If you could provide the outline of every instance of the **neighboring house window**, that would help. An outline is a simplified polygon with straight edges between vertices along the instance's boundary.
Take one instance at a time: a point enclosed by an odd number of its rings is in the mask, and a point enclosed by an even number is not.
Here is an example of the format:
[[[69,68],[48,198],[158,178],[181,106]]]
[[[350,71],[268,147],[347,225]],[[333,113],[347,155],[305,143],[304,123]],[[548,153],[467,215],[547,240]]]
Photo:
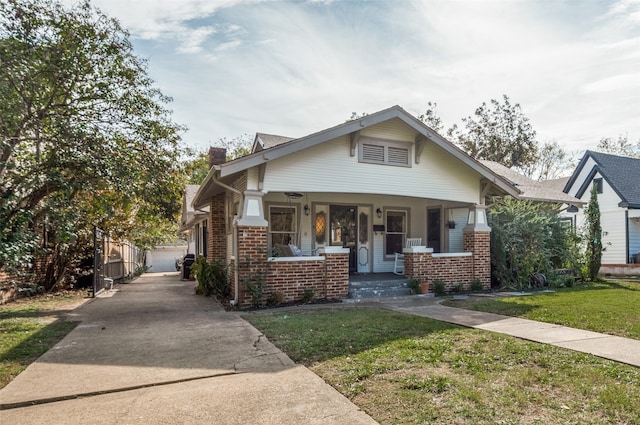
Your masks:
[[[377,139],[361,138],[359,142],[359,162],[409,167],[411,166],[410,157],[411,143]]]
[[[272,250],[277,245],[287,245],[290,243],[297,244],[298,239],[297,234],[297,206],[269,206],[269,237]]]
[[[399,210],[386,210],[386,216],[385,253],[388,256],[392,256],[396,253],[402,253],[407,234],[407,212]]]
[[[597,178],[593,180],[594,187],[595,185],[598,194],[602,194],[603,192],[603,179],[601,178]]]

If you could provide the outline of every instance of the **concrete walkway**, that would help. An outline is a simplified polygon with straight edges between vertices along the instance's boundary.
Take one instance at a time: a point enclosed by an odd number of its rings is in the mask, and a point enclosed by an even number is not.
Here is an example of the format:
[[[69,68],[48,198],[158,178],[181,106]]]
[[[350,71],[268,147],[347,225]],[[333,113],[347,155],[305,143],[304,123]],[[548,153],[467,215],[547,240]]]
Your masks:
[[[145,275],[130,284],[122,285],[75,310],[71,316],[81,323],[59,343],[31,365],[0,392],[0,423],[5,424],[345,424],[372,424],[376,422],[305,367],[296,365],[237,314],[226,312],[215,302],[193,294],[194,282],[181,282],[177,273]]]
[[[413,296],[390,299],[381,298],[359,302],[358,305],[373,306],[430,318],[473,328],[506,334],[536,342],[545,343],[581,352],[592,354],[597,356],[640,367],[640,340],[625,338],[552,324],[482,312],[473,311],[440,305],[441,299],[431,297]]]

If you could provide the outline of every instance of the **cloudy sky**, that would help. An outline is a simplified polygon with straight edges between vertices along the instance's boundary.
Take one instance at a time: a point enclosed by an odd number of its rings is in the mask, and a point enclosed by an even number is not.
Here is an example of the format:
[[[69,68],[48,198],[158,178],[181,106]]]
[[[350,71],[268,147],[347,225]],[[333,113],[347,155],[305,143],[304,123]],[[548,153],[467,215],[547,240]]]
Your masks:
[[[149,73],[163,92],[173,98],[174,120],[190,128],[183,136],[186,145],[203,149],[221,138],[261,132],[298,137],[344,122],[354,112],[374,112],[397,104],[416,116],[424,112],[429,101],[438,103],[438,113],[447,127],[472,114],[482,103],[508,95],[512,103],[519,103],[537,131],[540,141],[557,140],[568,152],[594,148],[602,137],[625,135],[634,142],[640,139],[640,0],[446,1],[342,1],[320,0],[298,1],[199,0],[92,0],[104,13],[117,18],[130,31],[137,54],[149,60]]]

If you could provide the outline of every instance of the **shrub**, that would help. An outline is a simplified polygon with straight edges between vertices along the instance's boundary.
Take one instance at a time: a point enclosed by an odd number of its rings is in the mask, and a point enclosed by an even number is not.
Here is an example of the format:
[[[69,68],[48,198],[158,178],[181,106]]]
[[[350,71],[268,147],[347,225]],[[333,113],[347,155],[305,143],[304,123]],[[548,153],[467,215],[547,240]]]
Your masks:
[[[303,302],[306,303],[310,303],[313,299],[315,295],[315,292],[313,288],[305,288],[303,292],[302,299]]]
[[[471,282],[470,286],[472,291],[481,291],[484,289],[482,283],[479,279],[475,279]]]
[[[416,279],[410,279],[407,283],[407,287],[413,291],[413,293],[418,294],[420,293],[420,282]]]
[[[491,238],[491,258],[492,274],[500,286],[522,290],[529,286],[529,277],[535,273],[547,274],[554,269],[573,267],[575,242],[571,229],[558,218],[556,209],[548,204],[507,198],[494,204],[489,211],[489,223],[492,227]]]
[[[446,286],[444,281],[440,279],[436,279],[435,281],[434,279],[433,286],[435,295],[442,295],[446,294]]]
[[[457,283],[451,287],[452,291],[453,292],[458,293],[462,292],[463,288],[463,284],[461,283]]]
[[[196,293],[208,296],[213,296],[219,299],[223,299],[229,296],[230,292],[230,286],[226,267],[222,265],[219,261],[209,264],[204,256],[199,256],[191,266],[191,273],[196,279],[198,284],[196,288]]]
[[[281,291],[276,291],[271,293],[270,293],[268,297],[267,298],[267,304],[271,306],[279,306],[284,303],[285,299],[285,294]]]

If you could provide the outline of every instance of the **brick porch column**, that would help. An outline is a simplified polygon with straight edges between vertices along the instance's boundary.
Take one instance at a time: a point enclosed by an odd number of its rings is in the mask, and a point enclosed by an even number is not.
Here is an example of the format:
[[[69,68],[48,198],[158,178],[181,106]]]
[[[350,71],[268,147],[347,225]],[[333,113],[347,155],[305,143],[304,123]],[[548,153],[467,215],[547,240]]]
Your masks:
[[[319,254],[325,257],[325,294],[326,298],[345,298],[348,296],[349,284],[349,249],[340,247],[327,247],[319,249]]]
[[[482,205],[472,205],[469,210],[469,220],[467,226],[463,228],[464,239],[463,246],[465,252],[471,252],[473,256],[473,279],[478,279],[482,284],[484,289],[490,289],[491,285],[490,240],[490,235],[491,229],[488,225],[486,219],[486,206]]]
[[[226,264],[226,240],[225,207],[225,192],[212,196],[210,203],[210,209],[208,219],[207,254],[207,262],[212,263],[219,260],[221,264]]]
[[[238,255],[234,262],[234,266],[237,265],[237,270],[230,274],[235,277],[237,272],[238,286],[238,294],[236,294],[236,288],[233,280],[231,286],[231,295],[234,299],[238,299],[238,308],[245,308],[250,307],[254,304],[251,295],[247,289],[247,285],[258,286],[266,286],[267,272],[267,227],[263,226],[237,226],[237,233]]]

